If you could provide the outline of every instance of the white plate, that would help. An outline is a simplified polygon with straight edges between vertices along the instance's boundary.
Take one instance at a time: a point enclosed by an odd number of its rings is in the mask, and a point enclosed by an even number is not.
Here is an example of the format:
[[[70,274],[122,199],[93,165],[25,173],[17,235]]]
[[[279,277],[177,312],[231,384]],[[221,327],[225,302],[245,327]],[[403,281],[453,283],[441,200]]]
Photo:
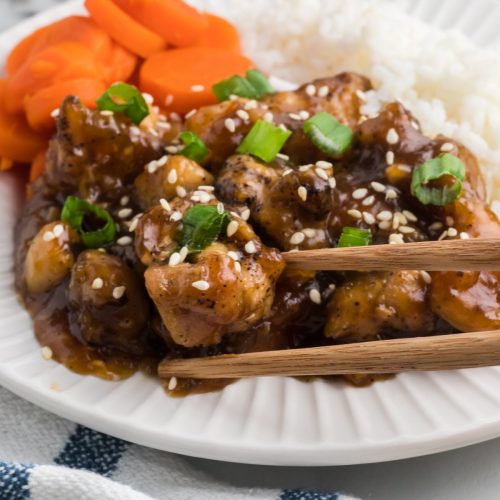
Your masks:
[[[55,363],[42,360],[40,347],[34,338],[29,316],[17,302],[13,289],[12,256],[13,248],[12,231],[16,218],[16,187],[13,178],[4,174],[0,178],[0,294],[0,383],[17,394],[50,411],[103,432],[147,446],[194,456],[247,463],[290,465],[338,465],[382,461],[410,457],[454,448],[500,436],[500,368],[492,368],[434,373],[402,374],[393,379],[362,389],[321,380],[307,384],[291,378],[267,378],[240,381],[219,392],[180,399],[167,397],[157,381],[138,374],[125,382],[114,383],[77,375]],[[461,28],[480,44],[487,44],[500,37],[494,23],[486,22],[483,30],[475,30],[474,20],[486,13],[493,19],[499,19],[500,5],[491,1],[449,0],[443,3],[441,15],[436,17],[434,0],[404,2],[417,16]],[[17,40],[39,26],[57,18],[80,11],[80,2],[63,5],[26,22],[0,36],[0,62]]]

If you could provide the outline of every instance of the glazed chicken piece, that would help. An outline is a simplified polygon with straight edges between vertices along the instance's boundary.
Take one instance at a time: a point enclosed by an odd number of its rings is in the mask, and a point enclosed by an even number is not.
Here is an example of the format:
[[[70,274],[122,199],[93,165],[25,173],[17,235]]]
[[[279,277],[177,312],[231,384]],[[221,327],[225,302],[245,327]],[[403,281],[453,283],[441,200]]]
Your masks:
[[[342,73],[334,77],[321,79],[301,86],[296,91],[280,92],[266,96],[260,101],[256,101],[240,98],[201,108],[187,120],[186,128],[200,136],[210,151],[207,161],[213,171],[217,172],[227,158],[234,153],[238,146],[257,120],[270,120],[277,125],[282,125],[293,132],[281,152],[290,156],[295,164],[309,163],[325,158],[325,154],[321,153],[305,135],[302,129],[304,121],[317,112],[326,111],[335,115],[337,119],[346,125],[354,126],[361,116],[359,107],[363,104],[358,94],[371,88],[370,80],[353,73]]]
[[[429,334],[434,327],[435,319],[429,307],[428,286],[422,274],[417,271],[401,271],[392,273],[356,273],[339,286],[329,301],[327,308],[327,321],[325,329],[325,336],[344,342],[357,342],[377,339],[383,333],[395,331],[399,332],[399,336],[416,336]]]
[[[150,315],[150,308],[145,289],[138,276],[119,258],[97,250],[86,250],[80,254],[72,270],[68,293],[70,326],[72,334],[86,345],[94,346],[111,347],[127,353],[140,354],[144,351],[144,331]]]
[[[275,242],[281,250],[319,248],[330,246],[326,228],[326,219],[328,212],[332,207],[332,189],[329,182],[333,171],[331,167],[321,168],[310,167],[306,171],[294,170],[282,166],[276,162],[270,165],[262,163],[248,155],[235,155],[228,159],[216,181],[216,190],[221,200],[232,205],[247,207],[250,211],[250,221],[258,227],[265,231],[268,238]]]
[[[132,124],[128,118],[118,113],[112,115],[102,112],[89,110],[75,97],[68,97],[62,104],[57,122],[57,134],[51,143],[47,157],[46,174],[46,183],[57,187],[61,194],[77,194],[81,197],[91,201],[119,196],[121,189],[138,175],[146,164],[162,156],[162,144],[158,137],[150,133],[144,132]]]
[[[179,155],[174,155],[163,158],[146,166],[145,170],[136,179],[134,183],[136,190],[136,195],[142,209],[146,210],[159,203],[160,199],[170,200],[177,196],[180,188],[181,193],[196,190],[198,186],[205,186],[213,184],[213,176],[193,160]]]
[[[149,294],[155,303],[171,338],[175,343],[187,347],[216,344],[220,342],[224,334],[245,331],[269,314],[274,298],[275,285],[284,267],[284,262],[279,252],[264,246],[249,226],[240,220],[238,229],[235,235],[224,242],[214,243],[194,257],[194,263],[182,263],[178,265],[162,265],[149,267],[145,274],[146,286]]]

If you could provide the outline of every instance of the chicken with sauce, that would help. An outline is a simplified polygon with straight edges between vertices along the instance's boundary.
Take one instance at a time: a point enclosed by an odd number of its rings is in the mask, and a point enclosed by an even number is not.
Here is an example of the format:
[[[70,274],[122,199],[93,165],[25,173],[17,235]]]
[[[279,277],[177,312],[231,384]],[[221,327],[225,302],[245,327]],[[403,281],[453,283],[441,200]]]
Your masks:
[[[45,174],[32,186],[33,193],[18,224],[16,262],[17,289],[35,320],[35,332],[42,345],[50,347],[55,358],[76,371],[111,378],[125,377],[138,368],[153,371],[162,358],[201,356],[500,328],[500,273],[407,271],[384,273],[287,271],[281,252],[339,246],[350,240],[345,228],[353,230],[367,244],[396,244],[451,238],[500,237],[500,223],[486,201],[484,183],[475,157],[462,145],[443,136],[428,139],[411,113],[399,103],[388,103],[374,116],[363,115],[364,93],[372,88],[370,80],[350,72],[304,84],[295,91],[269,93],[258,99],[238,96],[194,111],[184,121],[169,125],[163,114],[134,124],[125,113],[87,110],[75,97],[68,97],[61,106],[57,133],[50,145]],[[453,199],[424,204],[412,185],[415,174],[431,161],[443,161],[444,156],[464,170],[461,188]],[[445,196],[457,181],[448,173],[419,187]],[[282,139],[274,152],[262,151],[266,138],[251,142],[257,128]],[[326,137],[318,117],[328,120],[337,137]],[[188,153],[184,133],[195,139],[196,154]],[[79,199],[75,214],[67,206],[70,197]],[[365,377],[348,376],[353,383],[365,383]],[[317,128],[312,134],[306,123]]]

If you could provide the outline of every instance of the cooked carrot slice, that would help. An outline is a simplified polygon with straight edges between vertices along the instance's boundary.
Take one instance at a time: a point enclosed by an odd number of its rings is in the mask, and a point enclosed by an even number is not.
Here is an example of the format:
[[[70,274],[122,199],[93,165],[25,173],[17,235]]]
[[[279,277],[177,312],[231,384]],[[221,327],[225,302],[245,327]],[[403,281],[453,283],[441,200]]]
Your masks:
[[[204,31],[200,38],[194,43],[194,46],[200,46],[225,49],[229,50],[240,51],[241,49],[240,36],[236,27],[225,19],[211,14],[206,14],[205,16],[208,21],[208,26]]]
[[[43,27],[33,32],[16,45],[9,55],[6,62],[6,71],[8,75],[12,74],[24,64],[30,55],[34,47],[40,38],[42,38],[47,30],[47,27]]]
[[[85,5],[93,20],[103,29],[116,41],[132,52],[143,57],[147,57],[152,54],[161,51],[165,46],[164,40],[159,36],[142,25],[124,11],[111,0],[86,0]]]
[[[168,44],[177,47],[185,47],[193,45],[207,27],[209,22],[201,13],[181,0],[114,0],[115,4],[119,5],[122,9],[147,28],[163,38]]]
[[[37,133],[31,129],[23,116],[19,114],[12,115],[7,113],[4,107],[0,104],[0,157],[16,162],[25,163],[30,163],[39,152],[47,146],[47,137]],[[5,80],[0,80],[0,102],[3,102],[2,97],[6,88],[6,84]]]
[[[108,63],[103,66],[104,76],[105,80],[108,85],[118,82],[125,82],[129,80],[134,73],[138,62],[138,57],[134,54],[117,43],[113,43]]]
[[[243,75],[254,65],[251,61],[237,52],[206,47],[192,47],[161,52],[152,56],[146,60],[141,69],[140,76],[140,86],[142,90],[153,95],[155,99],[160,106],[173,96],[173,100],[169,109],[181,113],[185,113],[195,108],[208,104],[215,103],[216,99],[212,91],[212,85],[235,74]]]
[[[66,41],[46,48],[33,56],[8,79],[5,95],[5,103],[7,111],[12,113],[22,111],[25,97],[42,89],[58,81],[76,78],[86,78],[101,79],[101,71],[92,51],[79,42]]]
[[[34,159],[31,165],[29,180],[30,183],[33,182],[37,179],[42,175],[45,168],[46,155],[47,151],[45,148],[44,150],[38,153]]]
[[[24,105],[27,119],[29,124],[34,130],[41,131],[49,131],[55,128],[55,121],[52,115],[52,111],[59,108],[65,97],[72,95],[78,96],[86,106],[92,108],[96,108],[96,101],[105,91],[107,86],[103,81],[92,79],[71,79],[57,82],[50,86],[45,88],[26,98]]]

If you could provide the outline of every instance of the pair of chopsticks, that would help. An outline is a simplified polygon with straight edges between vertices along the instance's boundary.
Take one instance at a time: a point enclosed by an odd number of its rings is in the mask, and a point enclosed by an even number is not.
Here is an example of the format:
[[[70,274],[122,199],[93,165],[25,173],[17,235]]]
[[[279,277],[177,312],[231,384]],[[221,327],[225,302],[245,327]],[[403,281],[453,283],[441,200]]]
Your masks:
[[[500,365],[500,330],[377,341],[331,346],[185,359],[165,360],[159,366],[160,378],[174,377],[208,379],[280,375],[293,376],[337,375],[355,373],[395,373],[405,371],[442,370]],[[315,250],[284,253],[288,268],[319,270],[393,271],[400,270],[454,271],[467,270],[500,271],[500,239],[473,239],[469,240],[448,240],[444,241]]]

